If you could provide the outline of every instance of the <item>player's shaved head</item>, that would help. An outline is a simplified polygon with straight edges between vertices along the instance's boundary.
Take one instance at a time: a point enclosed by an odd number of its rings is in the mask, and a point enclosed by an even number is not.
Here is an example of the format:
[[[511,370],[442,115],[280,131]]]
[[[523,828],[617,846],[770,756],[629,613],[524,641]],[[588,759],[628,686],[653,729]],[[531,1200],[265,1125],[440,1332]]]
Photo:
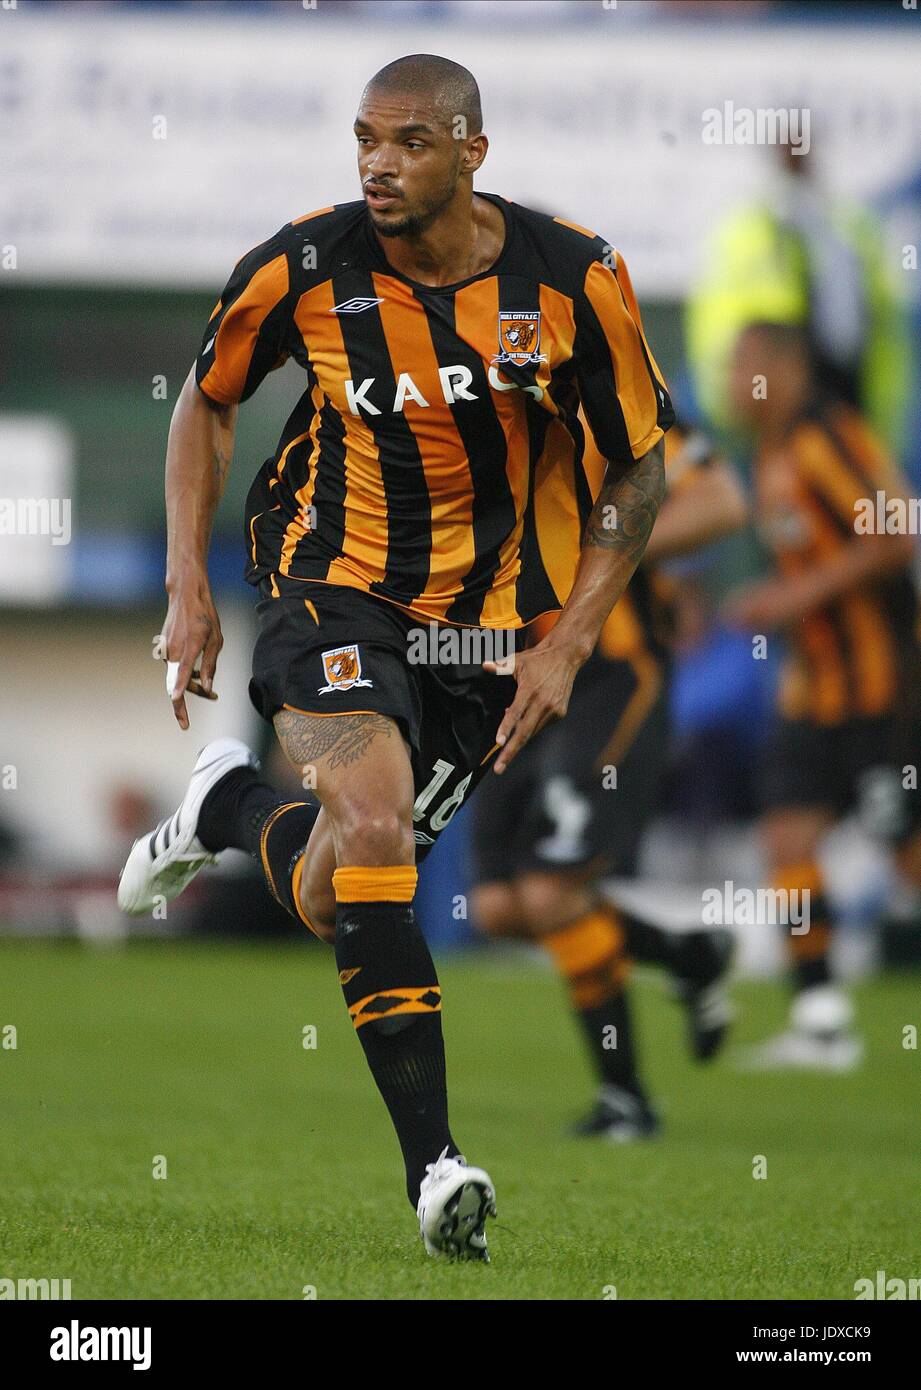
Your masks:
[[[476,81],[467,69],[449,59],[430,54],[412,54],[390,63],[371,78],[362,95],[354,126],[358,147],[359,172],[372,223],[381,237],[420,236],[451,208],[471,209],[472,177],[485,158],[488,142],[483,130],[480,97]]]
[[[444,125],[452,125],[458,115],[464,117],[466,124],[465,134],[472,136],[482,132],[482,113],[479,89],[474,76],[461,65],[447,58],[430,54],[413,54],[398,59],[379,70],[368,83],[362,98],[362,106],[373,97],[411,97],[415,104],[430,106]]]

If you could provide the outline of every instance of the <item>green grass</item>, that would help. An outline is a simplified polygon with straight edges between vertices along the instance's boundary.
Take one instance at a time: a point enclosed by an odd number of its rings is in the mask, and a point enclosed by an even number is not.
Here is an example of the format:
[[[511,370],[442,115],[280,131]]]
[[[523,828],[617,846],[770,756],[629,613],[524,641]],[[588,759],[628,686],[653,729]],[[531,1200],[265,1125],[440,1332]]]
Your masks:
[[[397,1147],[342,1006],[331,955],[321,948],[144,944],[102,953],[73,945],[0,943],[0,1024],[18,1028],[17,1050],[0,1049],[0,1278],[71,1278],[73,1298],[300,1298],[307,1284],[322,1298],[598,1298],[613,1284],[619,1298],[852,1298],[854,1281],[883,1267],[891,1276],[916,1277],[921,1198],[917,1181],[919,1053],[902,1048],[902,1027],[920,1022],[916,979],[880,979],[856,991],[869,1056],[861,1071],[849,1077],[746,1076],[721,1060],[707,1070],[687,1061],[680,1015],[651,980],[636,984],[636,1016],[645,1071],[667,1125],[660,1140],[626,1149],[566,1140],[560,1131],[590,1098],[590,1074],[555,979],[529,962],[484,954],[442,962],[453,1130],[471,1160],[488,1166],[498,1188],[500,1221],[490,1226],[491,1267],[447,1266],[425,1259],[404,1193]],[[735,1041],[752,1041],[782,1022],[786,998],[778,987],[745,985],[735,991],[742,1010]],[[318,1028],[317,1050],[302,1048],[302,1028]],[[168,1178],[152,1179],[154,1156],[166,1155]],[[767,1157],[767,1180],[751,1176],[756,1154]]]

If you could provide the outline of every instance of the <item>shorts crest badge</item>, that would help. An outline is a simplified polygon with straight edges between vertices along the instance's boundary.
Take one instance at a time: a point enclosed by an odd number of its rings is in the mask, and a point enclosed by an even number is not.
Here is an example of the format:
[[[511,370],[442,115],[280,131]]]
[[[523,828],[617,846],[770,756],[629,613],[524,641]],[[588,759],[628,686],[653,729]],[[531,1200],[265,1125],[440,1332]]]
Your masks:
[[[356,687],[372,687],[371,679],[361,679],[361,662],[357,644],[353,644],[322,652],[323,668],[328,684],[318,688],[318,693],[326,693],[334,691],[344,691]]]
[[[500,311],[498,317],[499,342],[500,352],[491,360],[498,365],[510,363],[520,367],[546,361],[547,357],[539,352],[540,340],[540,310],[527,312]]]

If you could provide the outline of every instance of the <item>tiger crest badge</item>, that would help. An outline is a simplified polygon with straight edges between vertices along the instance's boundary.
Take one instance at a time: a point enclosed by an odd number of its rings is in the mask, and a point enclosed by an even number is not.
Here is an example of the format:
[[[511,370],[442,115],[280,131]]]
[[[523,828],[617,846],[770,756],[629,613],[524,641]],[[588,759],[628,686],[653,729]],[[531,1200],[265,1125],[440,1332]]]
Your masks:
[[[372,680],[361,678],[361,662],[357,644],[346,646],[322,652],[323,671],[328,683],[318,688],[318,693],[326,693],[334,691],[344,691],[356,687],[372,687]]]
[[[500,352],[492,359],[495,364],[512,364],[519,367],[546,361],[546,356],[540,353],[540,311],[500,311],[498,317],[499,342]]]

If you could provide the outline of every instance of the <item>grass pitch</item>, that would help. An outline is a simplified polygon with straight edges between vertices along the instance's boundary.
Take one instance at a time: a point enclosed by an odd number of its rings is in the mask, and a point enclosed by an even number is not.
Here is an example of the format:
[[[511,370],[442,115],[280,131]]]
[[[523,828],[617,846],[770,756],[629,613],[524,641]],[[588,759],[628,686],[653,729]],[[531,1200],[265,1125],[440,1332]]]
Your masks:
[[[73,1298],[300,1299],[312,1288],[318,1298],[602,1299],[699,1298],[854,1298],[854,1281],[880,1269],[903,1279],[917,1275],[920,1052],[903,1047],[903,1028],[920,1024],[916,978],[888,978],[859,987],[856,999],[869,1050],[862,1070],[849,1077],[740,1075],[723,1059],[704,1069],[687,1059],[681,1014],[652,979],[638,981],[634,993],[643,1068],[666,1125],[662,1138],[626,1149],[565,1139],[561,1132],[591,1096],[590,1073],[556,979],[531,963],[484,953],[441,961],[453,1130],[471,1161],[488,1166],[497,1186],[500,1220],[489,1227],[492,1266],[448,1266],[426,1259],[405,1197],[398,1148],[344,1010],[330,952],[318,947],[154,944],[98,952],[72,945],[1,942],[0,1029],[15,1024],[17,1047],[0,1047],[0,1278],[71,1278]],[[742,1010],[733,1043],[751,1042],[782,1023],[786,1001],[781,988],[745,984],[734,992]],[[758,1155],[767,1159],[767,1179],[752,1178]],[[304,1027],[316,1028],[316,1048],[304,1048]],[[153,1178],[159,1155],[166,1159],[166,1179]]]

